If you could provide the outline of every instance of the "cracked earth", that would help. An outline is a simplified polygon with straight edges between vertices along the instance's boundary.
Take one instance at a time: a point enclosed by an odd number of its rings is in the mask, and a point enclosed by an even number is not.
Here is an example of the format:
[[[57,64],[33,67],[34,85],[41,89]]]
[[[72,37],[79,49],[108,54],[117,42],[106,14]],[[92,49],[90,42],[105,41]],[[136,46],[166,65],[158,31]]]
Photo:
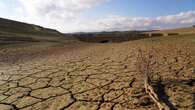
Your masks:
[[[135,50],[136,44],[127,45],[127,43],[122,44],[82,44],[91,46],[77,47],[81,49],[72,48],[67,51],[67,46],[42,47],[38,46],[40,51],[36,50],[36,46],[25,47],[21,48],[19,46],[17,50],[8,50],[4,58],[2,53],[2,59],[0,70],[0,110],[156,110],[157,107],[144,91],[143,83],[141,79],[138,79],[135,65],[136,59],[136,54]],[[142,99],[148,99],[149,104],[141,106],[140,101]],[[188,94],[184,96],[190,97],[194,94],[181,91],[180,94]],[[192,108],[191,102],[188,102],[189,105],[182,105],[187,107]],[[9,58],[17,62],[9,62]],[[12,55],[16,51],[21,53]],[[26,55],[26,52],[30,50],[31,52]],[[170,92],[171,96],[174,92]],[[189,88],[187,85],[185,88]],[[178,95],[176,92],[174,95]]]

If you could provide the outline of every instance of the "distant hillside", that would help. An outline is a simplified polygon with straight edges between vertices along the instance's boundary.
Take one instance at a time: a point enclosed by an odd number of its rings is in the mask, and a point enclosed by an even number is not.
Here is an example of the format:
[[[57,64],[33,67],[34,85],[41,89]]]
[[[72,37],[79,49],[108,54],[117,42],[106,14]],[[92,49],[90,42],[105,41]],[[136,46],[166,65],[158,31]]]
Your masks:
[[[144,34],[143,31],[114,31],[112,32],[104,32],[88,33],[80,33],[72,34],[72,36],[76,37],[78,40],[86,42],[104,43],[113,43],[111,42],[116,43],[123,42],[132,40],[136,40],[145,38],[149,38],[148,34]]]
[[[0,18],[0,49],[2,46],[6,46],[15,45],[13,46],[14,48],[16,43],[16,45],[21,44],[26,44],[24,45],[35,43],[41,43],[41,44],[46,42],[49,43],[65,43],[63,42],[69,43],[76,40],[75,39],[74,37],[69,37],[69,35],[64,35],[64,34],[57,31],[57,30],[46,28],[32,24],[29,24],[21,22],[10,20],[2,18]]]
[[[2,18],[0,18],[0,33],[16,34],[22,34],[37,35],[45,35],[49,36],[47,35],[51,36],[56,35],[54,36],[58,35],[61,35],[61,33],[55,30],[46,28],[39,26],[31,24],[24,23],[16,21],[6,19]]]
[[[195,27],[185,27],[187,28],[183,28],[169,29],[159,30],[148,32],[149,33],[175,33],[184,34],[188,34],[195,33]]]

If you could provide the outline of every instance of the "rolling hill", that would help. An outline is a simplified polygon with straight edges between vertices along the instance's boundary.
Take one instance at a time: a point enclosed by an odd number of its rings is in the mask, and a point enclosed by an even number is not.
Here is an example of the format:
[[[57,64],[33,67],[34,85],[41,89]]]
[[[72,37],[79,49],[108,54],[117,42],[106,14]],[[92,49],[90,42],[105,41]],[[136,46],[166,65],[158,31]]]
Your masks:
[[[0,46],[4,45],[11,45],[20,44],[29,43],[27,44],[35,43],[39,42],[43,44],[43,43],[48,42],[70,42],[70,40],[76,41],[75,40],[74,38],[59,32],[59,31],[52,29],[47,28],[32,24],[29,24],[21,22],[11,20],[2,18],[0,18]]]
[[[20,34],[35,35],[51,35],[49,36],[55,35],[55,36],[57,35],[61,35],[61,33],[56,30],[50,29],[35,25],[31,24],[24,23],[16,21],[6,19],[2,18],[0,18],[0,33],[13,34]]]

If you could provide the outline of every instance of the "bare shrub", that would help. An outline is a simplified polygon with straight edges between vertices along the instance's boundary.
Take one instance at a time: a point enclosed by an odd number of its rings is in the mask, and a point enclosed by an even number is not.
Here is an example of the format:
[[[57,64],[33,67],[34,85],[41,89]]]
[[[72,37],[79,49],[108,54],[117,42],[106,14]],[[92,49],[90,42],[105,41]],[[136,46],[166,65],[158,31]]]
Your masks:
[[[152,85],[152,78],[155,74],[155,69],[157,69],[159,67],[158,60],[155,54],[155,49],[151,48],[153,49],[146,50],[148,49],[144,50],[146,51],[139,49],[138,53],[137,62],[136,67],[137,65],[137,69],[140,75],[142,75],[142,77],[144,81],[144,85],[146,93],[150,94],[149,95],[158,106],[159,108],[159,110],[170,110],[170,109],[160,98],[156,92]]]
[[[158,75],[159,74],[155,73],[155,71],[158,67],[159,68],[158,58],[156,56],[158,55],[154,55],[158,52],[153,48],[149,49],[142,50],[140,48],[138,51],[136,66],[139,73],[139,75],[144,76],[144,80],[146,81],[150,81],[154,76],[154,75]]]
[[[158,106],[160,110],[170,110],[173,108],[169,108],[172,106],[168,106],[167,103],[162,100],[162,96],[159,96],[152,83],[155,81],[161,82],[163,80],[162,76],[164,75],[167,78],[171,77],[176,79],[179,77],[174,77],[178,75],[176,74],[177,75],[173,74],[174,73],[181,72],[181,73],[191,64],[192,58],[191,52],[190,49],[190,45],[188,44],[183,43],[182,46],[180,43],[179,45],[173,44],[169,44],[161,45],[161,44],[155,47],[151,47],[151,44],[148,48],[147,45],[144,49],[140,49],[138,50],[136,66],[138,72],[141,77],[139,78],[143,78],[145,90]],[[167,71],[166,70],[170,72],[167,72],[172,74],[166,75],[165,74],[161,72]],[[158,86],[158,85],[159,84],[155,85]],[[172,72],[170,71],[173,71],[173,73]]]

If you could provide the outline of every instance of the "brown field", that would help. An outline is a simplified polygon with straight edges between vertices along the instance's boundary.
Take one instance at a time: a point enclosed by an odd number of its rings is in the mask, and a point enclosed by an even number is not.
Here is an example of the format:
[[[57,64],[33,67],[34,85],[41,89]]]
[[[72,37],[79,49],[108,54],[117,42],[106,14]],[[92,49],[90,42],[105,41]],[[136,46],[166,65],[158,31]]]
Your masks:
[[[173,33],[186,34],[194,34],[195,32],[195,28],[189,27],[185,28],[181,28],[173,29],[168,29],[160,30],[149,32],[147,33]]]
[[[157,106],[145,91],[144,88],[143,76],[139,74],[137,66],[138,50],[142,50],[145,55],[147,50],[151,50],[155,53],[151,54],[156,58],[154,63],[158,64],[158,67],[153,66],[152,77],[152,81],[157,92],[170,107],[180,110],[195,110],[195,34],[190,35],[185,35],[162,37],[158,37],[118,43],[87,43],[74,40],[61,39],[53,41],[54,40],[41,40],[38,42],[19,42],[0,46],[0,110],[158,110]]]

